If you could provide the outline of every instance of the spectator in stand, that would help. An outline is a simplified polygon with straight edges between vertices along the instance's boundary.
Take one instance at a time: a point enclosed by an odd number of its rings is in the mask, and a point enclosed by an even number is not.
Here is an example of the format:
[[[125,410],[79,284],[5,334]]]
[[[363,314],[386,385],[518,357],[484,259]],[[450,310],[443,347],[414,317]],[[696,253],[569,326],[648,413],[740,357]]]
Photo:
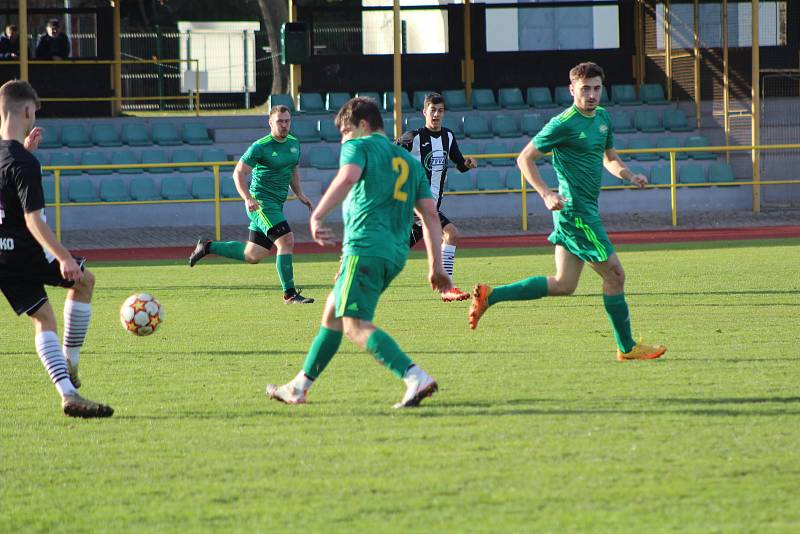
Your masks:
[[[16,25],[12,24],[7,24],[3,33],[0,37],[0,59],[5,60],[16,60],[19,56],[19,33]]]
[[[68,58],[70,54],[70,42],[68,37],[60,31],[60,22],[56,19],[50,19],[46,26],[46,33],[39,36],[36,48],[36,55],[37,59],[48,60],[62,60]]]

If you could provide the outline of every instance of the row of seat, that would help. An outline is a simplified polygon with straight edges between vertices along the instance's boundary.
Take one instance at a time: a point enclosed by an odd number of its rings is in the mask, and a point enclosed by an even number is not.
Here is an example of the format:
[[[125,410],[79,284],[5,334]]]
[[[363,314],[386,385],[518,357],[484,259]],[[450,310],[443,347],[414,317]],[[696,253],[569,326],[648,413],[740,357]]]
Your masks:
[[[552,94],[549,87],[527,87],[524,94],[520,88],[512,87],[498,89],[496,97],[494,90],[487,88],[472,88],[472,104],[468,103],[464,89],[445,90],[441,91],[448,109],[453,111],[513,109],[566,107],[572,105],[573,99],[567,86],[558,86]],[[296,109],[292,96],[285,94],[273,94],[269,96],[268,106],[284,105],[294,112],[317,114],[335,113],[345,102],[351,98],[351,94],[346,92],[329,92],[323,97],[321,93],[313,92],[300,92]],[[616,84],[611,86],[611,93],[604,88],[600,104],[608,106],[617,104],[625,106],[643,105],[665,105],[669,103],[664,94],[662,86],[658,84],[644,84],[638,88],[630,84]],[[401,92],[402,111],[422,110],[425,96],[434,90],[413,91],[411,99],[406,91]],[[390,91],[383,92],[359,91],[356,96],[373,98],[379,105],[382,111],[389,112],[394,110],[394,93]]]
[[[215,148],[205,148],[198,152],[191,149],[177,149],[173,150],[170,157],[162,149],[152,149],[139,151],[131,150],[114,151],[109,159],[106,153],[95,151],[82,151],[76,159],[75,153],[58,151],[44,152],[38,151],[34,153],[42,166],[107,165],[157,164],[172,163],[218,162],[229,160],[227,154],[221,149]],[[102,175],[114,173],[125,174],[140,174],[144,172],[154,173],[197,172],[203,169],[196,167],[164,167],[145,169],[139,168],[112,170],[108,169],[85,170],[86,174]],[[61,175],[79,175],[81,170],[62,170]],[[52,171],[43,171],[44,176]]]
[[[204,124],[198,123],[184,123],[179,130],[177,126],[169,122],[159,122],[153,123],[150,132],[144,123],[138,122],[129,122],[123,123],[119,132],[113,123],[107,122],[99,122],[88,128],[83,124],[65,124],[60,129],[55,125],[44,127],[39,148],[59,148],[63,146],[71,148],[84,148],[93,146],[108,147],[118,147],[124,144],[130,146],[150,146],[154,144],[165,146],[175,146],[183,144],[198,145],[208,145],[213,143]]]
[[[70,179],[61,189],[61,202],[114,202],[137,201],[204,199],[214,199],[213,176],[192,176],[189,181],[179,176],[164,177],[158,183],[151,177],[133,177],[127,182],[120,178],[110,178],[100,181],[98,189],[90,179],[80,178]],[[225,198],[238,198],[239,196],[232,179],[228,179],[220,181],[220,197]],[[51,206],[55,200],[54,180],[44,180],[45,202]]]

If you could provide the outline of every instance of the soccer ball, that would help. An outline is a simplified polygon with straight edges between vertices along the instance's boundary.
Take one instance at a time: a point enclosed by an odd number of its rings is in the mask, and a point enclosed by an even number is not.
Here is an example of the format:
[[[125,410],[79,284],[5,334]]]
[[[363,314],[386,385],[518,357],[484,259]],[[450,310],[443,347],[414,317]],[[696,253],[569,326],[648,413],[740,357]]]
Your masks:
[[[125,300],[120,309],[120,319],[125,330],[131,334],[138,336],[146,336],[152,334],[164,320],[164,310],[157,300],[151,295],[147,293],[141,293],[132,295]]]

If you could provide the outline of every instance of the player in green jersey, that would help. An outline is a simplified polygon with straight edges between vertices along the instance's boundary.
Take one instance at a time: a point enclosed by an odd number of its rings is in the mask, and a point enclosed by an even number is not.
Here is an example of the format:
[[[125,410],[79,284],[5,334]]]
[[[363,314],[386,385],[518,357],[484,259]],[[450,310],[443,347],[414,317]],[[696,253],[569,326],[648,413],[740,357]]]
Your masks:
[[[253,143],[241,158],[232,174],[237,189],[245,204],[247,214],[250,220],[248,243],[233,241],[225,242],[200,239],[189,258],[189,264],[192,268],[201,258],[211,253],[249,263],[258,263],[267,256],[274,242],[277,249],[276,266],[283,291],[285,303],[313,303],[315,299],[303,297],[295,288],[293,266],[294,235],[283,213],[283,207],[290,187],[300,201],[311,210],[313,206],[309,198],[303,193],[299,176],[300,142],[290,133],[291,117],[289,108],[281,105],[272,108],[269,114],[270,134]],[[252,173],[252,180],[248,189],[246,177]]]
[[[379,297],[402,270],[409,253],[409,240],[414,210],[421,219],[429,263],[429,281],[433,289],[441,292],[453,287],[442,265],[441,250],[441,226],[425,172],[420,163],[404,149],[393,144],[383,132],[383,121],[375,101],[368,98],[353,98],[338,111],[336,120],[343,142],[340,159],[340,169],[310,219],[312,237],[321,245],[334,246],[332,231],[323,222],[333,208],[343,201],[344,234],[341,266],[333,289],[326,301],[320,328],[310,347],[303,368],[293,380],[282,386],[268,384],[266,393],[270,398],[289,404],[305,404],[308,390],[337,352],[344,332],[351,341],[369,352],[406,384],[406,392],[396,408],[415,406],[438,390],[436,381],[413,363],[390,336],[372,323]]]
[[[503,301],[536,299],[548,296],[571,295],[576,289],[584,264],[588,263],[602,278],[604,306],[612,325],[617,345],[617,359],[621,361],[653,359],[665,354],[666,347],[636,343],[633,338],[628,307],[624,294],[624,270],[603,226],[598,209],[598,201],[603,167],[622,180],[643,188],[648,182],[644,176],[630,171],[614,150],[613,132],[609,114],[598,105],[603,87],[604,72],[597,64],[580,63],[570,71],[570,91],[574,98],[574,104],[549,122],[526,147],[518,157],[517,162],[526,179],[542,198],[547,208],[553,212],[554,230],[548,238],[555,247],[556,275],[548,277],[537,276],[494,288],[481,284],[475,286],[469,314],[470,327],[474,329],[489,306]],[[559,192],[550,191],[539,175],[535,161],[551,150],[553,154],[553,165],[559,181]]]

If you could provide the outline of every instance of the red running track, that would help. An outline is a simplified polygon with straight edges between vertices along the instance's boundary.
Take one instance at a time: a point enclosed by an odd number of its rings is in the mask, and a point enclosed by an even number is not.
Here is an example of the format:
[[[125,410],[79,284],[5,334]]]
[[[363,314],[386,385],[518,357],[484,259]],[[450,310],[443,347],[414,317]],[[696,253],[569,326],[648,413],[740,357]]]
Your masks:
[[[631,244],[737,240],[755,240],[785,238],[800,238],[800,226],[772,226],[768,227],[710,229],[694,229],[618,232],[609,232],[612,242],[616,244]],[[91,261],[147,260],[158,259],[186,259],[194,247],[193,243],[185,247],[160,247],[76,250],[72,253],[85,257]],[[539,247],[550,246],[546,234],[526,235],[474,237],[460,237],[459,248],[488,248]],[[337,252],[339,247],[323,247],[313,243],[296,243],[294,252],[298,254]]]

